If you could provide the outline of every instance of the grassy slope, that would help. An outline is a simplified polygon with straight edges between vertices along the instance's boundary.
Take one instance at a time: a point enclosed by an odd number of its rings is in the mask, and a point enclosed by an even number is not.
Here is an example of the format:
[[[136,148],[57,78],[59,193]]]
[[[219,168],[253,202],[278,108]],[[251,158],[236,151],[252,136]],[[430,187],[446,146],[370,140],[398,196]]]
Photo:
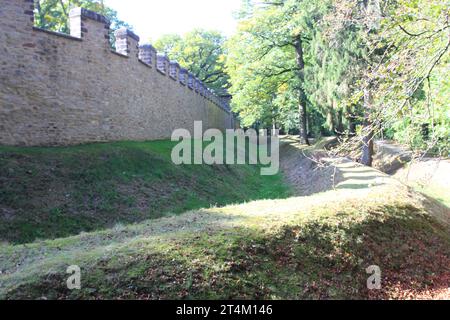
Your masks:
[[[259,199],[287,197],[290,191],[282,182],[281,176],[260,176],[258,166],[174,166],[169,158],[173,144],[167,140],[154,142],[126,142],[103,144],[94,144],[63,148],[22,148],[0,147],[0,240],[15,243],[26,243],[38,239],[47,239],[70,236],[85,231],[92,231],[113,226],[118,223],[130,223],[163,216],[168,213],[181,213],[189,210]]]
[[[262,298],[274,299],[361,298],[450,297],[447,289],[450,278],[450,217],[447,208],[429,203],[399,184],[384,183],[374,187],[364,182],[361,172],[345,167],[350,179],[348,184],[342,183],[342,189],[321,193],[306,197],[259,201],[216,208],[196,210],[184,214],[143,221],[134,225],[121,226],[75,236],[26,244],[0,244],[0,298],[138,298],[143,299],[166,298]],[[80,265],[82,272],[82,288],[79,292],[66,290],[66,267],[74,264]],[[381,291],[367,291],[366,286],[367,275],[365,269],[370,265],[381,266],[383,279]],[[265,193],[273,195],[285,190],[276,179],[274,184],[265,185],[255,197],[261,197]],[[352,188],[355,177],[361,182],[357,188]],[[219,168],[199,168],[203,170],[224,170]],[[439,211],[441,222],[434,218]],[[238,178],[230,176],[231,183]]]
[[[446,295],[450,273],[450,228],[438,223],[422,205],[411,197],[406,190],[386,185],[366,190],[346,190],[332,191],[308,197],[260,201],[239,205],[190,212],[180,216],[167,217],[138,224],[67,238],[31,244],[0,247],[0,260],[4,265],[3,273],[0,277],[0,298],[139,298],[143,299],[168,298],[264,298],[272,299],[363,298],[386,298],[423,297]],[[365,269],[370,265],[380,265],[383,277],[383,291],[370,292],[365,288],[367,276]],[[74,263],[82,268],[82,291],[70,291],[65,288],[65,269]]]
[[[414,187],[416,188],[415,189],[434,199],[438,201],[442,204],[450,208],[450,190],[446,190],[442,188],[434,186],[428,186],[424,187],[419,185]]]
[[[450,178],[450,174],[449,169],[450,165],[448,159],[431,158],[417,159],[412,160],[412,153],[407,146],[396,143],[392,141],[376,141],[376,152],[374,162],[374,166],[378,169],[392,175],[399,180],[412,187],[416,190],[436,200],[450,209],[450,189],[446,184]]]

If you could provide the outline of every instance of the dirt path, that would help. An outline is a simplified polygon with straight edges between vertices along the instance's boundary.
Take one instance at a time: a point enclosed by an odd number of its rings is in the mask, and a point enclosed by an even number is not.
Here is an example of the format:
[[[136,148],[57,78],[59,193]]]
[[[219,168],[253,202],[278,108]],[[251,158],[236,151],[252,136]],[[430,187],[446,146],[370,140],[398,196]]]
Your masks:
[[[358,189],[363,190],[375,186],[387,184],[394,184],[399,182],[380,171],[373,168],[363,166],[344,158],[330,158],[325,151],[319,151],[315,150],[311,147],[307,147],[300,145],[297,139],[292,137],[287,137],[282,140],[280,154],[280,160],[281,168],[287,180],[293,186],[298,196],[306,196],[331,190],[349,189],[352,190]]]
[[[395,175],[390,176],[376,169],[360,165],[345,158],[329,158],[325,151],[319,151],[314,148],[300,145],[297,139],[290,137],[282,139],[280,154],[280,165],[287,182],[292,186],[298,196],[308,196],[332,190],[338,190],[342,192],[334,195],[341,197],[344,191],[350,194],[367,193],[376,186],[389,186],[391,190],[402,190],[408,185],[421,193],[414,193],[414,197],[422,199],[434,216],[445,225],[450,226],[450,160],[426,159],[419,162],[412,162],[409,167],[400,168]],[[390,159],[406,159],[408,152],[401,146],[384,143],[384,149],[391,153]]]
[[[446,189],[450,189],[450,160],[437,158],[424,157],[419,159],[415,159],[411,150],[404,146],[391,141],[384,141],[376,141],[376,151],[374,167],[381,171],[391,175],[405,183],[433,184]]]
[[[424,159],[420,161],[414,161],[408,166],[399,170],[395,175],[396,178],[401,180],[407,183],[418,183],[424,185],[435,185],[440,187],[444,189],[450,190],[450,160],[430,159]]]

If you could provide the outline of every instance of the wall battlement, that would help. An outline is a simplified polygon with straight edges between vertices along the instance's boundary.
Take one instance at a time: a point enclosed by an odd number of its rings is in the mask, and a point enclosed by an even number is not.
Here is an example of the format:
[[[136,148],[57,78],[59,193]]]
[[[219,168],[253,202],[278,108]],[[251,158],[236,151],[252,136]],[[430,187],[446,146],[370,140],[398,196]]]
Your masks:
[[[69,15],[70,35],[53,32],[34,27],[33,12],[33,0],[0,0],[0,144],[13,145],[49,145],[72,144],[99,141],[169,139],[173,130],[179,128],[193,129],[193,121],[203,121],[205,129],[210,128],[226,129],[235,127],[235,122],[227,101],[216,96],[192,74],[177,63],[160,54],[149,44],[139,44],[140,38],[131,31],[124,28],[115,31],[116,50],[112,52],[109,41],[110,23],[103,15],[81,8],[72,9]]]

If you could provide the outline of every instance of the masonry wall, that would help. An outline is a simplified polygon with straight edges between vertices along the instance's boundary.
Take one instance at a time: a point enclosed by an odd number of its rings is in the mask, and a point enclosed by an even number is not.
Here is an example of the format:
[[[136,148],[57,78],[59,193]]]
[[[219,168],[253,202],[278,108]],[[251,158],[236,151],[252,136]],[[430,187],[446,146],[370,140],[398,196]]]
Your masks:
[[[193,78],[189,81],[189,73],[162,57],[158,57],[150,45],[138,48],[139,37],[126,30],[118,30],[116,47],[119,52],[112,52],[109,45],[109,22],[103,17],[87,10],[74,10],[71,14],[71,36],[53,33],[33,27],[33,0],[0,0],[0,145],[59,145],[101,141],[128,140],[146,140],[170,138],[172,131],[177,128],[193,129],[194,120],[203,120],[204,129],[211,128],[225,129],[234,127],[235,123],[225,103],[206,90],[204,86]]]

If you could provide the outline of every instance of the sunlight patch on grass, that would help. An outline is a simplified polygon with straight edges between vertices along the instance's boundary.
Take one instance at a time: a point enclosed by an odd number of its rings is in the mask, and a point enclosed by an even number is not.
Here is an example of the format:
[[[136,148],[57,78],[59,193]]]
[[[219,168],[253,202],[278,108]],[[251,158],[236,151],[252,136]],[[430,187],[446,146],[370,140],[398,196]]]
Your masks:
[[[383,259],[371,247],[390,243],[398,256],[394,261],[385,262],[384,268],[392,268],[412,253],[402,249],[402,242],[423,239],[431,239],[430,250],[438,246],[441,253],[449,249],[449,230],[442,227],[409,195],[407,190],[384,185],[370,190],[349,190],[331,191],[308,197],[299,197],[282,200],[266,200],[189,212],[183,215],[166,217],[133,225],[119,225],[111,229],[63,239],[49,240],[28,245],[0,245],[0,259],[4,269],[0,277],[0,298],[10,297],[33,298],[43,296],[50,298],[273,298],[295,299],[302,298],[341,298],[358,296],[367,297],[363,287],[366,264],[375,262],[369,259]],[[65,269],[69,264],[79,264],[84,273],[85,288],[78,292],[70,292],[64,287]],[[334,291],[329,289],[331,283],[336,284]],[[337,275],[333,268],[343,268]]]

